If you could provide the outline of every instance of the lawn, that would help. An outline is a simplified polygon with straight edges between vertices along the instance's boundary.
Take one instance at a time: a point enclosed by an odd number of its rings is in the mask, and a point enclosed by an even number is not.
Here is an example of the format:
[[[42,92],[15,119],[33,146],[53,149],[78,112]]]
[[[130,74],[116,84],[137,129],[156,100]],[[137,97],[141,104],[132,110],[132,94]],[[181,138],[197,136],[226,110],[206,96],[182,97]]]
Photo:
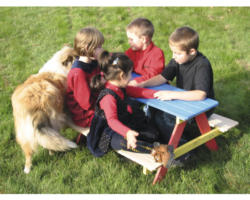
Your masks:
[[[0,132],[1,136],[0,145],[0,194],[48,194],[107,194],[181,194],[223,194],[230,193],[243,194],[250,193],[250,99],[250,23],[250,7],[141,7],[10,7],[0,7]],[[16,87],[24,81],[30,75],[37,72],[50,57],[65,44],[73,45],[73,40],[77,31],[83,27],[94,26],[102,32],[105,38],[104,48],[110,51],[124,51],[129,47],[126,36],[125,27],[133,19],[140,16],[149,18],[155,27],[154,43],[165,51],[166,64],[171,57],[171,53],[168,44],[168,36],[179,26],[188,25],[197,30],[200,36],[200,45],[199,50],[208,57],[212,65],[214,73],[214,84],[216,99],[220,102],[215,112],[238,121],[240,125],[215,139],[219,146],[218,152],[211,152],[203,145],[197,148],[194,159],[184,167],[171,169],[162,182],[152,187],[152,183],[155,173],[146,176],[142,174],[141,166],[128,161],[112,151],[101,158],[94,158],[86,147],[80,148],[64,153],[56,153],[51,157],[46,149],[39,148],[33,159],[33,167],[29,175],[23,174],[24,156],[16,142],[10,97]],[[71,129],[67,129],[62,133],[67,137],[73,140],[78,134]]]

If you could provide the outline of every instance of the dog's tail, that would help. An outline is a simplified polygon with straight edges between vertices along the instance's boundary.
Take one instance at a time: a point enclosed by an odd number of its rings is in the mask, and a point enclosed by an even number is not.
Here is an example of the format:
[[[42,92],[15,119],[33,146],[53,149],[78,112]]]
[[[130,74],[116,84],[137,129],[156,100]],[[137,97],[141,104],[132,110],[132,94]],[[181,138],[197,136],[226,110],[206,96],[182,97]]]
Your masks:
[[[48,116],[43,112],[41,111],[37,111],[33,119],[33,126],[35,130],[35,137],[38,144],[47,149],[54,151],[64,151],[68,150],[72,148],[76,148],[77,146],[75,143],[69,140],[64,137],[56,130],[52,128],[51,123]]]

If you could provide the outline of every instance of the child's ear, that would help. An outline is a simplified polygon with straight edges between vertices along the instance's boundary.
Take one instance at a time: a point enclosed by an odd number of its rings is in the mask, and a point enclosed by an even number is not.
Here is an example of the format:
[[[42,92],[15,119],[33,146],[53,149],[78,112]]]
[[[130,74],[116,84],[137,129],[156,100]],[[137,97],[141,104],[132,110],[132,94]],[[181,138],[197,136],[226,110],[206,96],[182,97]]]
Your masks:
[[[191,55],[195,55],[197,51],[196,49],[192,48],[189,50],[189,54]]]
[[[149,40],[150,39],[146,36],[141,36],[142,40],[144,44],[148,42]]]
[[[120,72],[119,76],[120,80],[122,80],[126,77],[124,72]]]

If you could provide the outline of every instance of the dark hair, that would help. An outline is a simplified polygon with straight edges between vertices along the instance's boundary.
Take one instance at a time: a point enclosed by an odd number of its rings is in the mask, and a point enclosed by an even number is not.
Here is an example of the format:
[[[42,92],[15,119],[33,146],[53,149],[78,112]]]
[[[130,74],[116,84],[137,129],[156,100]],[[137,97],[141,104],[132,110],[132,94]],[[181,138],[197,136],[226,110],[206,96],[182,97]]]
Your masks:
[[[133,62],[123,53],[109,53],[108,51],[104,51],[99,55],[98,60],[98,62],[100,66],[102,75],[105,80],[119,80],[120,78],[120,74],[123,73],[126,77],[133,68]],[[102,81],[102,77],[99,73],[99,75],[94,76],[91,81],[90,84],[91,89],[95,90],[99,90],[104,88],[104,82]]]
[[[199,36],[197,32],[191,28],[187,26],[183,26],[183,27],[178,28],[170,35],[169,39],[169,43],[170,45],[179,46],[180,48],[188,53],[190,49],[194,48],[195,49],[197,50],[199,45]]]

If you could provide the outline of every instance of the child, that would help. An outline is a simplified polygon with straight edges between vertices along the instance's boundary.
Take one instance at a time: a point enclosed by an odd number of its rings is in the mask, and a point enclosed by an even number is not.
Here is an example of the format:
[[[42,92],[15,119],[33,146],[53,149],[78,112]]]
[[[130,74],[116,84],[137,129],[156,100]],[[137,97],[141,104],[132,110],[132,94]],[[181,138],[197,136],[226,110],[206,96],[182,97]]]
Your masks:
[[[148,124],[143,112],[139,110],[135,111],[126,102],[126,98],[127,96],[146,98],[154,98],[153,96],[156,91],[150,89],[127,86],[131,76],[133,66],[133,62],[124,54],[110,54],[106,51],[102,52],[98,61],[100,64],[103,75],[106,82],[102,81],[101,76],[95,76],[92,80],[91,86],[94,88],[103,88],[96,102],[96,106],[95,115],[92,121],[89,133],[87,137],[87,142],[89,150],[96,156],[103,156],[108,150],[110,144],[114,150],[125,149],[133,149],[136,151],[150,153],[153,146],[153,142],[157,140],[157,136],[158,134],[153,127]]]
[[[96,58],[96,57],[101,50],[102,45],[104,42],[104,38],[101,32],[94,28],[87,27],[80,30],[76,35],[74,42],[74,49],[78,56],[78,57],[73,64],[71,69],[67,77],[67,88],[66,101],[68,108],[72,115],[72,119],[76,125],[83,127],[89,127],[92,119],[94,115],[94,107],[96,99],[98,94],[92,94],[89,85],[92,77],[100,72]],[[79,134],[77,141],[78,143],[80,139],[79,137],[83,134]]]
[[[173,57],[162,73],[146,81],[139,84],[138,86],[143,87],[154,86],[162,84],[167,82],[167,80],[173,80],[176,76],[176,84],[178,88],[184,89],[187,91],[160,91],[154,94],[154,98],[155,97],[161,100],[172,100],[177,99],[190,101],[201,100],[207,97],[210,98],[214,98],[213,79],[213,72],[209,61],[203,54],[198,51],[199,41],[199,37],[197,32],[189,27],[185,26],[176,29],[170,36],[169,40],[169,44],[170,48],[173,53]],[[161,111],[156,111],[155,116],[155,121],[160,130],[161,142],[168,143],[173,129],[175,124],[175,117]],[[213,113],[211,109],[207,114],[207,117]],[[182,138],[180,143],[184,143],[187,141]]]
[[[165,60],[163,51],[152,43],[152,39],[154,32],[154,27],[152,23],[148,19],[142,18],[137,18],[128,25],[126,29],[128,40],[130,47],[125,53],[134,63],[133,71],[143,76],[134,79],[128,83],[133,86],[136,84],[146,80],[162,72],[164,68]]]

